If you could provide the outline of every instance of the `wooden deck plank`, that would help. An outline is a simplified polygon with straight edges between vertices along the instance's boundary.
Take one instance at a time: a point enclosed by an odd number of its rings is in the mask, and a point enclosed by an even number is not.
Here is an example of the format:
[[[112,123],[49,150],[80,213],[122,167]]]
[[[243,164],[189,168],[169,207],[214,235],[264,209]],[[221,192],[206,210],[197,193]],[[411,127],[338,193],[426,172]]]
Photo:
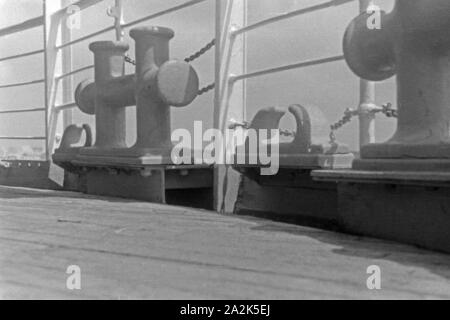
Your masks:
[[[243,299],[256,298],[269,299],[344,298],[393,299],[450,298],[450,256],[426,251],[407,246],[252,218],[221,215],[212,212],[117,199],[91,197],[73,193],[0,187],[0,296],[4,298],[88,298],[126,299],[131,298],[158,299]],[[80,265],[82,272],[82,291],[69,291],[65,287],[68,265]],[[376,264],[382,269],[382,290],[374,291],[366,289],[367,267]]]

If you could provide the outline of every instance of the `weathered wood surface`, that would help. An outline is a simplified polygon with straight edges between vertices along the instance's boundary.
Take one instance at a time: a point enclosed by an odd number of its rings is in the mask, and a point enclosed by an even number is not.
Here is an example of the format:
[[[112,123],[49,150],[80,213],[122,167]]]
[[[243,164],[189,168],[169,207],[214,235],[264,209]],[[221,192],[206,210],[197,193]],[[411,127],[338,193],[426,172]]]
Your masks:
[[[424,251],[408,246],[332,233],[324,231],[251,218],[219,215],[212,212],[115,199],[87,197],[79,194],[0,187],[0,297],[5,298],[127,299],[132,298],[161,299],[235,299],[258,298],[289,299],[320,298],[391,299],[450,298],[450,256]],[[66,290],[66,268],[70,265],[80,265],[82,288],[79,292]],[[366,286],[366,270],[369,265],[379,265],[382,272],[382,290],[369,291]]]

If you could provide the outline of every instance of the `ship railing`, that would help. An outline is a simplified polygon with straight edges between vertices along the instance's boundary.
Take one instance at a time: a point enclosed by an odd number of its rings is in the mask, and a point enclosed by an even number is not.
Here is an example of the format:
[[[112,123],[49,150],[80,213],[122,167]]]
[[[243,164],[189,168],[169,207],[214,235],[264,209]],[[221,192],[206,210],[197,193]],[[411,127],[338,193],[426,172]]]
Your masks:
[[[0,63],[35,55],[42,55],[45,67],[44,78],[20,83],[0,84],[0,89],[25,86],[44,83],[45,106],[16,110],[0,111],[0,115],[33,112],[44,112],[45,136],[27,137],[8,136],[4,137],[0,136],[0,140],[45,140],[46,159],[50,161],[55,144],[58,122],[63,121],[63,128],[72,122],[72,109],[76,107],[71,94],[74,75],[94,68],[92,64],[73,70],[72,59],[72,49],[74,45],[114,30],[116,40],[122,40],[124,30],[139,24],[209,1],[215,1],[215,85],[213,119],[215,128],[225,130],[229,121],[245,121],[246,113],[246,80],[289,70],[305,68],[340,61],[344,59],[342,54],[299,62],[251,72],[247,72],[247,34],[275,23],[353,2],[359,1],[361,12],[373,4],[373,0],[331,0],[268,18],[252,24],[247,23],[247,0],[191,0],[125,23],[123,17],[123,0],[114,0],[114,6],[109,15],[114,18],[114,23],[110,26],[73,40],[70,28],[61,28],[61,37],[55,36],[63,23],[70,17],[69,10],[74,5],[81,11],[107,0],[81,0],[74,3],[68,0],[57,8],[53,7],[59,1],[43,0],[43,15],[0,30],[0,37],[18,33],[34,28],[44,28],[43,48],[37,50],[0,58]],[[369,115],[362,113],[360,117],[360,145],[374,141],[374,118]],[[374,84],[361,79],[361,106],[368,100],[375,100]],[[220,191],[216,190],[216,207],[220,206]],[[63,55],[59,69],[55,68],[59,54]],[[63,96],[58,99],[56,92],[61,84]],[[216,174],[215,186],[219,186],[220,174]]]

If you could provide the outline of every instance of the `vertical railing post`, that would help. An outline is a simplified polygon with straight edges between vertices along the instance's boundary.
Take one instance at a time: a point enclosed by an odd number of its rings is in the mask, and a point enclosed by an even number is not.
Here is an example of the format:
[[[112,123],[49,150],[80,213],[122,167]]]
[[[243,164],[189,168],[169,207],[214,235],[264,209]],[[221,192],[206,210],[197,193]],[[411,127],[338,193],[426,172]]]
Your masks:
[[[222,33],[222,0],[215,0],[215,37],[216,41],[215,52],[215,82],[214,107],[213,122],[214,128],[219,129],[220,127],[220,114],[221,102],[220,98],[221,86],[220,84],[221,80],[221,59],[222,47],[221,43]],[[219,186],[221,178],[222,173],[220,172],[219,167],[216,167],[214,171],[214,209],[219,210],[221,204],[219,204],[220,200],[219,196],[220,190]]]
[[[116,41],[122,41],[124,37],[123,24],[124,24],[123,17],[123,0],[115,0],[115,2],[114,6],[109,7],[107,11],[108,16],[113,18],[114,20],[113,26],[114,26],[115,31],[115,35]]]
[[[114,24],[116,36],[116,40],[118,41],[122,41],[124,37],[124,32],[122,26],[124,24],[123,17],[123,0],[115,0],[115,6],[113,14],[109,14],[114,17]]]
[[[214,128],[221,130],[224,134],[231,119],[238,122],[242,122],[245,118],[246,112],[245,108],[246,104],[246,85],[245,81],[235,82],[230,81],[232,74],[241,74],[246,72],[246,34],[236,36],[232,31],[246,25],[247,21],[247,0],[228,0],[224,1],[216,0],[216,84],[214,118]],[[216,210],[231,211],[237,196],[238,186],[240,177],[236,172],[228,170],[225,164],[216,165],[214,187],[214,203]],[[225,11],[222,10],[225,3]]]
[[[60,84],[62,89],[62,104],[70,103],[73,99],[73,76],[68,76],[61,80]],[[62,49],[61,56],[62,68],[62,74],[65,74],[73,70],[73,49],[71,45]],[[72,29],[62,23],[61,24],[61,39],[62,43],[66,43],[72,41]],[[62,111],[63,123],[63,128],[67,127],[73,123],[73,109],[70,109]],[[62,7],[66,7],[70,4],[70,0],[62,0]]]
[[[61,8],[63,2],[52,0],[46,0],[45,11],[46,9],[45,22],[46,27],[45,38],[45,58],[46,62],[45,67],[46,90],[47,128],[46,134],[48,138],[47,146],[50,160],[50,155],[53,151],[55,144],[56,135],[58,130],[63,130],[63,125],[62,121],[59,121],[59,112],[55,108],[56,103],[62,103],[63,96],[58,94],[58,82],[55,74],[60,74],[63,72],[62,61],[58,62],[58,52],[57,45],[61,43],[62,39],[62,33],[59,32],[62,19],[66,18],[67,14],[64,13],[56,14]]]
[[[360,85],[359,124],[359,143],[360,147],[371,143],[375,143],[375,114],[367,111],[371,108],[366,108],[375,103],[375,84],[376,83],[362,79],[360,81]],[[359,0],[361,12],[366,12],[369,7],[374,5],[374,0]]]
[[[44,96],[45,110],[44,114],[45,120],[44,118],[45,141],[45,161],[49,161],[50,157],[49,142],[49,92],[48,85],[49,87],[48,74],[48,61],[47,38],[47,32],[48,34],[47,28],[48,24],[47,13],[47,0],[42,0],[43,12],[43,38],[44,60]]]
[[[215,50],[215,84],[216,82],[214,97],[214,127],[218,128],[219,123],[220,119],[220,85],[219,85],[221,78],[221,62],[220,64],[221,56],[221,42],[220,40],[222,36],[222,11],[221,4],[222,0],[215,0],[215,37],[216,41]]]

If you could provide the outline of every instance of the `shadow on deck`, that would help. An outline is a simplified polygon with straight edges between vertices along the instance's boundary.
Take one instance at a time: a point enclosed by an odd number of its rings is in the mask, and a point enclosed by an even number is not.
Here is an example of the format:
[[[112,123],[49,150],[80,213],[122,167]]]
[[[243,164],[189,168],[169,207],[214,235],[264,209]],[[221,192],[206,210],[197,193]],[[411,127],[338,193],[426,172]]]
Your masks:
[[[421,250],[414,247],[247,217],[217,214],[209,211],[169,206],[117,199],[95,197],[74,193],[0,187],[0,294],[5,298],[98,298],[115,299],[128,298],[161,299],[246,299],[250,298],[273,299],[345,298],[362,299],[450,298],[450,256]],[[72,291],[66,289],[66,268],[71,265],[79,265],[82,273],[82,290]],[[380,266],[382,273],[382,290],[368,290],[366,286],[368,275],[365,270],[371,265]]]

